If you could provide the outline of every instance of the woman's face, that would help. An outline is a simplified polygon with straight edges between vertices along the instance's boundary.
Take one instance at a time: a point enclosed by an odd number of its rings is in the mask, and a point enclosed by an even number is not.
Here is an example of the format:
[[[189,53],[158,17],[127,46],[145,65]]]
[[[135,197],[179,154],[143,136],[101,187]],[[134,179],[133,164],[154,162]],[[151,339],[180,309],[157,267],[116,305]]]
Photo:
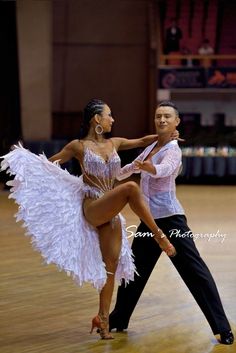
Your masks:
[[[112,117],[111,111],[108,105],[105,104],[103,108],[103,109],[102,113],[98,114],[99,119],[99,123],[103,128],[104,133],[110,132],[113,124],[114,123],[114,119]]]
[[[155,121],[156,132],[158,135],[169,134],[173,133],[176,129],[176,128],[179,124],[180,120],[176,113],[175,109],[171,107],[167,106],[162,106],[164,107],[159,107],[156,109],[154,123]]]

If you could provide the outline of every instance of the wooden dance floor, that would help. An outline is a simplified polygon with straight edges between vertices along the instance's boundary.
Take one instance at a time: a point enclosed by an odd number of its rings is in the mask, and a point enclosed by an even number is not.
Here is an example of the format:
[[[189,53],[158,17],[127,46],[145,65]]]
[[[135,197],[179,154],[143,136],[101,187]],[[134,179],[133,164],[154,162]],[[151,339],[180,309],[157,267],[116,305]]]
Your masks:
[[[1,251],[0,264],[1,307],[0,332],[0,353],[76,353],[80,352],[99,353],[112,352],[123,353],[181,353],[236,352],[236,343],[231,346],[219,345],[214,337],[206,320],[168,258],[163,253],[152,275],[131,320],[129,330],[123,333],[114,333],[115,340],[110,341],[101,341],[96,333],[89,334],[91,319],[97,312],[98,294],[90,284],[78,288],[65,273],[58,272],[53,265],[47,266],[42,265],[42,259],[38,253],[32,250],[29,238],[24,236],[24,229],[12,219],[17,207],[12,200],[7,200],[8,193],[3,191],[0,194],[0,247]],[[234,186],[189,186],[181,185],[176,188],[179,198],[185,207],[188,218],[188,222],[194,233],[210,234],[218,232],[218,237],[197,239],[196,243],[203,257],[207,263],[217,283],[224,307],[234,331],[236,331],[236,236],[235,228],[236,192]],[[123,213],[126,217],[128,225],[138,224],[138,220],[127,206]],[[219,234],[227,234],[223,242]]]

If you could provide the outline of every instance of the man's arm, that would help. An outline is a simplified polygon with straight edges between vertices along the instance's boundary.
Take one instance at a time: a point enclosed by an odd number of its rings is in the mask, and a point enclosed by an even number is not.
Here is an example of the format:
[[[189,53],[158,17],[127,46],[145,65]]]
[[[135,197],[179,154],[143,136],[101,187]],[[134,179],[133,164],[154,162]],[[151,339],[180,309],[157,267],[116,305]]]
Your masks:
[[[115,178],[120,181],[121,180],[125,179],[132,175],[134,173],[139,173],[142,171],[137,168],[136,165],[136,161],[138,160],[142,161],[145,155],[146,151],[146,148],[134,161],[126,165],[122,168],[121,169],[119,175]]]
[[[166,151],[166,152],[160,164],[154,164],[150,161],[145,161],[143,162],[140,160],[135,161],[135,163],[136,167],[142,171],[142,170],[147,172],[150,173],[153,178],[162,178],[170,176],[179,166],[181,162],[182,154],[180,149],[175,149],[171,148]]]
[[[153,174],[157,173],[156,172],[155,169],[151,163],[147,161],[143,162],[144,157],[146,154],[146,149],[131,163],[126,165],[121,169],[120,173],[117,177],[116,176],[117,180],[122,180],[127,178],[133,174],[134,173],[140,173],[141,171],[140,169],[146,170],[142,168],[139,168],[139,165],[143,165],[147,167],[147,171]],[[176,139],[182,141],[184,141],[183,140],[179,138],[179,133],[177,129],[172,135],[172,139],[174,140]],[[149,138],[151,136],[158,136],[156,135],[155,135],[146,136]],[[153,140],[156,141],[156,140],[157,139]],[[139,162],[140,160],[140,164]]]

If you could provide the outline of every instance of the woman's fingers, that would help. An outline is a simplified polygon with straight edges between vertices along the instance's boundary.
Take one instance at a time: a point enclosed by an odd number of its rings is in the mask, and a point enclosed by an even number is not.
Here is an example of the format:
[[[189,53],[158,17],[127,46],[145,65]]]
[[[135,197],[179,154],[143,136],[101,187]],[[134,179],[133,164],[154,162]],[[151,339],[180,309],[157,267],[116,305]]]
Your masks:
[[[139,169],[143,164],[143,162],[139,160],[138,160],[134,162],[136,168]]]

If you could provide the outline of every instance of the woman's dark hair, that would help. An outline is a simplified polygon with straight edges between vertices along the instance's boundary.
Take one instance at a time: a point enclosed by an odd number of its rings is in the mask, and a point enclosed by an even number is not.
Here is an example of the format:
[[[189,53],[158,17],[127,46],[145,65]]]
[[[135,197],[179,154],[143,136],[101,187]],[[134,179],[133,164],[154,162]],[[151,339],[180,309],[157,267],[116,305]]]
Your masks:
[[[90,120],[92,119],[95,114],[101,114],[106,103],[101,100],[97,99],[92,99],[86,106],[84,109],[83,114],[83,118],[80,131],[80,135],[79,138],[84,138],[88,133],[89,128],[90,124]]]
[[[159,104],[158,104],[157,108],[162,107],[166,107],[164,106],[168,107],[172,107],[175,111],[176,115],[179,116],[179,112],[177,107],[173,102],[165,100],[166,101],[163,101]]]

